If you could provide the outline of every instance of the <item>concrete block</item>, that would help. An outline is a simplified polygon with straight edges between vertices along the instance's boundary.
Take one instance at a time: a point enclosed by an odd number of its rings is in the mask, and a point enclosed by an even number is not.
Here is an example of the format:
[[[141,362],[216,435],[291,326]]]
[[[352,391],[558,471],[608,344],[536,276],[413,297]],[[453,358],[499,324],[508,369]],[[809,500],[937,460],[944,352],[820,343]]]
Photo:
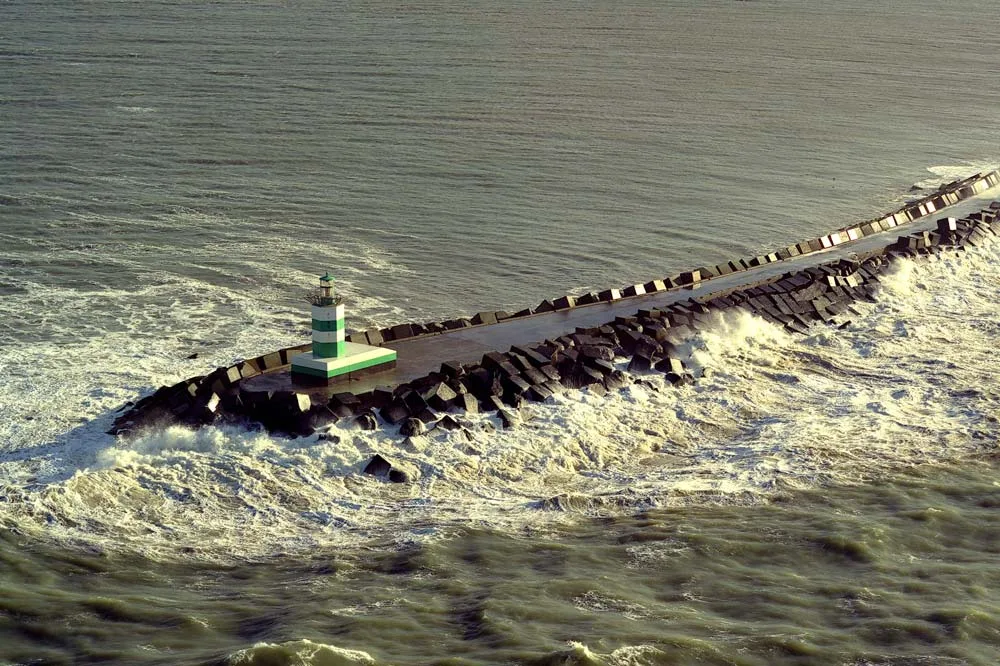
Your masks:
[[[646,293],[644,287],[644,285],[640,284],[626,286],[622,291],[623,297],[630,297],[634,296],[643,295]]]
[[[457,401],[458,397],[457,392],[444,382],[441,382],[436,384],[422,394],[423,401],[433,409],[440,411],[447,411],[453,403]]]
[[[556,299],[553,303],[555,310],[563,310],[573,308],[576,304],[576,300],[574,296],[566,295]]]
[[[471,321],[473,325],[485,325],[498,323],[495,313],[496,312],[488,311],[478,313],[472,317]]]
[[[535,313],[541,313],[554,311],[556,308],[552,302],[546,299],[541,302],[535,309]]]
[[[701,279],[701,275],[700,271],[696,269],[697,270],[685,272],[678,275],[677,282],[681,285],[690,285],[699,282]]]
[[[412,325],[408,323],[400,324],[391,327],[392,335],[392,340],[402,340],[408,338],[413,337],[414,333]]]
[[[240,370],[239,366],[234,365],[226,368],[226,377],[225,381],[229,384],[234,384],[244,377],[240,374]]]
[[[529,400],[535,402],[543,402],[552,397],[553,392],[543,385],[532,385],[525,394],[525,397]]]
[[[652,280],[644,284],[643,286],[645,293],[653,293],[663,291],[667,289],[666,285],[663,280],[656,279],[658,280]]]
[[[598,297],[600,301],[605,302],[609,302],[613,301],[618,300],[622,297],[621,292],[617,289],[608,289],[598,293]]]
[[[258,365],[264,370],[270,371],[281,367],[285,364],[282,361],[280,352],[273,352],[260,357]]]
[[[456,379],[466,373],[462,365],[456,361],[446,361],[441,364],[439,372],[446,377]]]

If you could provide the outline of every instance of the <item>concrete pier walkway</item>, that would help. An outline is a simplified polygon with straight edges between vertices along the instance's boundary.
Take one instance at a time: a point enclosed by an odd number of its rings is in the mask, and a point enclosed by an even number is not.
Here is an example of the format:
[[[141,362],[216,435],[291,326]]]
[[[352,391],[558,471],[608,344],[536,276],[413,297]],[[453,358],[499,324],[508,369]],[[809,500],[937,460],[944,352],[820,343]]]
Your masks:
[[[293,381],[287,366],[242,380],[240,384],[243,391],[292,391],[309,394],[317,398],[344,392],[359,394],[380,387],[391,387],[417,379],[437,370],[443,362],[454,361],[461,363],[478,362],[487,352],[504,351],[515,345],[528,345],[574,332],[576,328],[596,327],[612,321],[619,316],[633,316],[640,309],[661,308],[693,298],[710,298],[771,280],[784,274],[853,255],[863,256],[883,249],[897,237],[936,228],[936,221],[944,217],[961,217],[983,208],[993,190],[983,193],[909,223],[819,252],[772,263],[701,282],[696,285],[562,310],[509,319],[496,323],[454,330],[384,343],[385,347],[396,350],[398,356],[396,368],[376,374],[332,382],[328,385],[307,386]]]

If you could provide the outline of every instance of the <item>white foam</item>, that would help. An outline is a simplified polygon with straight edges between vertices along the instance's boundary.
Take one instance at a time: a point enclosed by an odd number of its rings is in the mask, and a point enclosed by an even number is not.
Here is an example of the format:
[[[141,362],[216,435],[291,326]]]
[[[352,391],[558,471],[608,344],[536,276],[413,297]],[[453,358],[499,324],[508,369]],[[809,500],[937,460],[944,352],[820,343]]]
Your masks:
[[[261,666],[265,664],[286,663],[293,663],[305,666],[350,666],[360,664],[376,664],[375,659],[366,652],[346,649],[331,645],[311,641],[306,639],[277,644],[260,643],[230,655],[226,662],[232,666]]]
[[[70,371],[63,424],[69,429],[45,447],[31,439],[39,433],[8,431],[25,444],[0,454],[0,517],[22,530],[113,548],[135,549],[153,557],[251,558],[392,537],[402,542],[446,538],[454,529],[476,524],[514,531],[543,531],[583,515],[611,515],[647,507],[710,502],[756,502],[788,489],[869,479],[904,465],[952,459],[995,447],[995,414],[1000,398],[993,379],[1000,255],[991,247],[923,263],[904,262],[884,281],[886,296],[877,304],[858,304],[862,314],[846,331],[817,326],[807,338],[792,336],[743,312],[729,313],[679,349],[699,379],[696,385],[673,389],[657,373],[606,398],[587,391],[559,394],[548,403],[526,405],[524,425],[512,431],[494,431],[500,424],[494,416],[468,417],[469,433],[436,431],[403,444],[391,429],[367,433],[339,423],[323,436],[287,439],[235,428],[169,428],[118,442],[100,433],[107,423],[72,424],[78,414],[99,413],[140,382],[134,372],[99,365],[109,387],[84,398],[71,394],[87,384],[88,367]],[[359,472],[375,452],[415,468],[420,480],[410,485],[389,484]],[[113,362],[132,354],[137,365],[165,372],[166,360],[150,361],[139,346],[130,347],[123,336]],[[22,375],[12,390],[36,400],[59,388]],[[85,352],[95,358],[105,349],[96,343]],[[35,353],[43,365],[57,349]],[[539,502],[559,495],[566,501]]]
[[[926,169],[931,175],[915,184],[918,188],[930,190],[935,189],[942,185],[967,178],[978,173],[987,173],[1000,167],[1000,163],[980,160],[981,161],[968,161],[960,164],[931,166]]]

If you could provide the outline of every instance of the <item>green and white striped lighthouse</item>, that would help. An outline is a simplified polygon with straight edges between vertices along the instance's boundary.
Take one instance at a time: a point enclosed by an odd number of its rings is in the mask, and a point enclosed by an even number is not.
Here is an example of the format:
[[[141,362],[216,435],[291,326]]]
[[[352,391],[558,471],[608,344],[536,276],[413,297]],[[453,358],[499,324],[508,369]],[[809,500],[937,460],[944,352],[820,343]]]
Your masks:
[[[397,355],[395,350],[346,341],[345,318],[345,308],[341,298],[334,295],[333,278],[327,273],[319,278],[319,290],[310,296],[312,323],[312,351],[298,354],[291,358],[291,373],[294,378],[314,380],[350,379],[355,374],[378,372],[395,367]]]
[[[333,295],[333,279],[327,273],[320,278],[320,291],[312,300],[312,352],[315,357],[326,358],[340,358],[345,356],[344,304]]]

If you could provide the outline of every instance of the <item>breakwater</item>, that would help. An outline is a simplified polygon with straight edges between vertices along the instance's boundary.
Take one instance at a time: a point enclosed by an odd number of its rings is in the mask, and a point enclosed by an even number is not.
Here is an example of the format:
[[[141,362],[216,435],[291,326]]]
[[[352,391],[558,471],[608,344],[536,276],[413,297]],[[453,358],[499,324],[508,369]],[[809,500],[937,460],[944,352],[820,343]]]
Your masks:
[[[741,307],[799,334],[818,321],[839,325],[851,316],[851,302],[875,298],[879,276],[895,258],[959,250],[993,233],[996,206],[958,220],[943,217],[934,228],[896,237],[886,232],[982,192],[1000,182],[996,171],[950,184],[888,215],[764,255],[693,270],[645,283],[579,296],[563,296],[515,313],[487,312],[436,324],[403,324],[385,329],[353,333],[351,339],[360,342],[397,346],[421,344],[425,354],[410,372],[375,379],[391,385],[337,383],[324,390],[300,390],[283,380],[291,354],[310,349],[307,345],[276,351],[161,389],[130,407],[117,419],[111,432],[122,434],[151,425],[181,423],[194,426],[228,420],[258,423],[271,430],[306,435],[337,419],[355,419],[363,429],[396,424],[405,437],[436,427],[461,428],[460,412],[497,411],[503,426],[514,427],[519,422],[518,409],[524,400],[544,401],[555,392],[589,386],[592,391],[616,390],[646,372],[661,372],[675,385],[695,379],[673,351],[678,344],[710,322],[714,312]],[[762,270],[803,255],[815,254],[868,237],[877,237],[879,244],[850,259],[841,258],[790,271]],[[471,359],[450,342],[460,339],[465,328],[502,333],[490,339],[510,341]],[[368,471],[404,481],[406,475],[383,458],[371,462]],[[628,373],[616,368],[615,359],[628,358]],[[745,273],[737,286],[725,277]]]

